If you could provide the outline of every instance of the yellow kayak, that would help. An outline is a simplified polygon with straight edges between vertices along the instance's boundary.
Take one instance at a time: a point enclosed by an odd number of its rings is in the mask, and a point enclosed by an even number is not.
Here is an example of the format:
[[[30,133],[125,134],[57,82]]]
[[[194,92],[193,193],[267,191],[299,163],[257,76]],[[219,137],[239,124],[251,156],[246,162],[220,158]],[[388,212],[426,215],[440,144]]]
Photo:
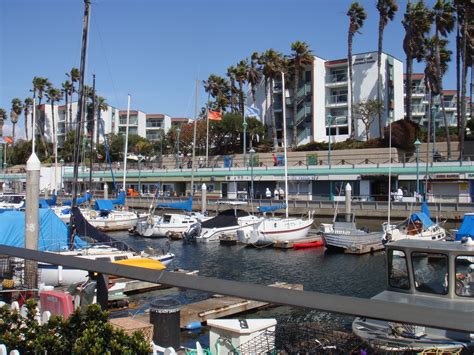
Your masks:
[[[155,260],[148,258],[138,258],[134,259],[127,259],[115,261],[112,262],[118,264],[131,266],[144,268],[156,270],[162,270],[166,268],[164,264],[157,260]]]

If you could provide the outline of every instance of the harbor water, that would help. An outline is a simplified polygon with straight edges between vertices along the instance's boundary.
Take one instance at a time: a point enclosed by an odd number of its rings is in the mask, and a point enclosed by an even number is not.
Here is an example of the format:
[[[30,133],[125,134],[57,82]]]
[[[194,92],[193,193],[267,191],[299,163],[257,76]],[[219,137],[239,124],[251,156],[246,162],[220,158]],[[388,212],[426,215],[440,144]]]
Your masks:
[[[267,285],[277,282],[284,282],[303,285],[303,290],[365,298],[370,298],[385,289],[385,252],[379,252],[374,254],[356,255],[326,252],[324,247],[298,250],[291,249],[287,250],[268,248],[248,248],[239,245],[229,246],[216,242],[206,243],[185,243],[181,240],[171,241],[165,238],[157,239],[135,237],[123,232],[114,234],[115,237],[140,250],[149,247],[168,250],[177,256],[168,269],[198,270],[200,276],[204,276]],[[353,318],[314,310],[282,306],[269,308],[239,316],[239,318],[277,318],[278,324],[297,323],[330,323],[332,327],[342,330],[349,330]],[[135,309],[130,310],[129,314],[144,311],[152,300],[163,295],[173,296],[183,304],[194,302],[208,298],[210,295],[204,292],[191,290],[179,290],[175,288],[132,296],[130,300]],[[205,328],[200,334],[184,334],[183,342],[190,341],[189,346],[193,346],[192,341],[197,340],[206,345]],[[373,226],[372,231],[380,227]]]

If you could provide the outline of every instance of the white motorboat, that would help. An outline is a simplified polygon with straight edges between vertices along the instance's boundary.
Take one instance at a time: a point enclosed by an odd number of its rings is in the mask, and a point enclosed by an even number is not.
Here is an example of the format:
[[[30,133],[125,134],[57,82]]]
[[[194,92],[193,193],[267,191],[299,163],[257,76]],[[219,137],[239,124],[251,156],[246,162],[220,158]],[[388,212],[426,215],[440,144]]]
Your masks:
[[[441,225],[443,223],[436,223],[431,220],[427,204],[424,201],[421,212],[414,213],[400,224],[393,226],[388,226],[384,225],[385,233],[383,240],[384,244],[391,242],[405,239],[422,240],[433,240],[438,241],[445,240],[447,236],[446,231]]]
[[[210,219],[211,218],[200,213],[193,213],[195,212],[187,214],[171,213],[166,213],[161,216],[150,216],[144,221],[138,222],[134,231],[137,235],[145,237],[166,237],[173,234],[181,234],[189,228],[192,224]]]
[[[396,241],[386,245],[387,265],[387,289],[372,298],[376,300],[430,307],[440,309],[467,312],[474,318],[474,243],[470,237],[463,242],[458,241],[404,240]],[[353,332],[374,348],[378,352],[443,353],[472,353],[474,346],[474,333],[434,328],[423,326],[363,318],[356,318],[352,325]]]
[[[84,216],[89,223],[93,226],[99,230],[104,231],[119,231],[128,230],[136,226],[139,220],[146,218],[146,214],[141,215],[137,213],[129,211],[119,210],[106,211],[86,210],[82,210]]]
[[[176,256],[171,253],[153,253],[152,251],[144,252],[138,252],[122,250],[103,244],[96,245],[84,248],[58,252],[62,255],[75,256],[95,260],[115,262],[125,260],[137,261],[137,265],[139,265],[139,261],[149,259],[161,262],[164,266],[168,266]],[[70,285],[87,281],[89,275],[88,271],[43,263],[38,263],[39,277],[39,281],[48,285],[56,286],[61,285]]]

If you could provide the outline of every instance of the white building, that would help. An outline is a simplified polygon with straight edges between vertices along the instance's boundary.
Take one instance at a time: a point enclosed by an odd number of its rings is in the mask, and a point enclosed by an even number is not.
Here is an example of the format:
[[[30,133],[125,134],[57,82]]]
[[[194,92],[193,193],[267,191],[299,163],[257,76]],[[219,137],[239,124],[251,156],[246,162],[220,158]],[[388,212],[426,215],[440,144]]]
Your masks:
[[[287,87],[285,99],[287,122],[287,136],[290,143],[292,138],[294,95],[298,109],[296,118],[297,122],[297,145],[304,144],[312,141],[323,142],[328,142],[330,136],[332,142],[344,141],[351,136],[351,117],[349,77],[347,59],[333,60],[326,60],[315,56],[312,65],[305,68],[300,79],[300,86],[295,96],[291,87]],[[385,109],[381,116],[385,127],[390,120],[403,119],[403,65],[401,61],[385,53],[382,53],[381,78],[381,100],[384,104]],[[353,78],[352,87],[354,104],[377,98],[377,79],[378,75],[377,60],[377,52],[370,52],[353,55]],[[265,92],[264,80],[257,89],[256,98],[256,105],[261,113],[261,120],[271,128],[270,99],[270,94]],[[282,104],[281,79],[277,78],[274,83],[274,107],[278,139],[282,138]],[[355,125],[355,139],[365,139],[365,128],[361,121],[356,118]],[[376,118],[370,128],[370,137],[379,137],[379,125]],[[249,94],[249,106],[252,98]]]

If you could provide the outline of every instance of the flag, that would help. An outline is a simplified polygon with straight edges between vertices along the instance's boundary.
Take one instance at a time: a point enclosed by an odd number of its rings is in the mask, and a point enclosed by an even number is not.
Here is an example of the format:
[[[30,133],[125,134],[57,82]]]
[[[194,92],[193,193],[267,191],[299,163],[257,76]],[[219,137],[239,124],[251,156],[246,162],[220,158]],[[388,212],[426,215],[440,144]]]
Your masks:
[[[4,141],[8,144],[12,145],[14,142],[12,137],[4,137]]]
[[[221,112],[217,111],[208,110],[208,119],[211,120],[221,121],[222,120],[222,116]]]

